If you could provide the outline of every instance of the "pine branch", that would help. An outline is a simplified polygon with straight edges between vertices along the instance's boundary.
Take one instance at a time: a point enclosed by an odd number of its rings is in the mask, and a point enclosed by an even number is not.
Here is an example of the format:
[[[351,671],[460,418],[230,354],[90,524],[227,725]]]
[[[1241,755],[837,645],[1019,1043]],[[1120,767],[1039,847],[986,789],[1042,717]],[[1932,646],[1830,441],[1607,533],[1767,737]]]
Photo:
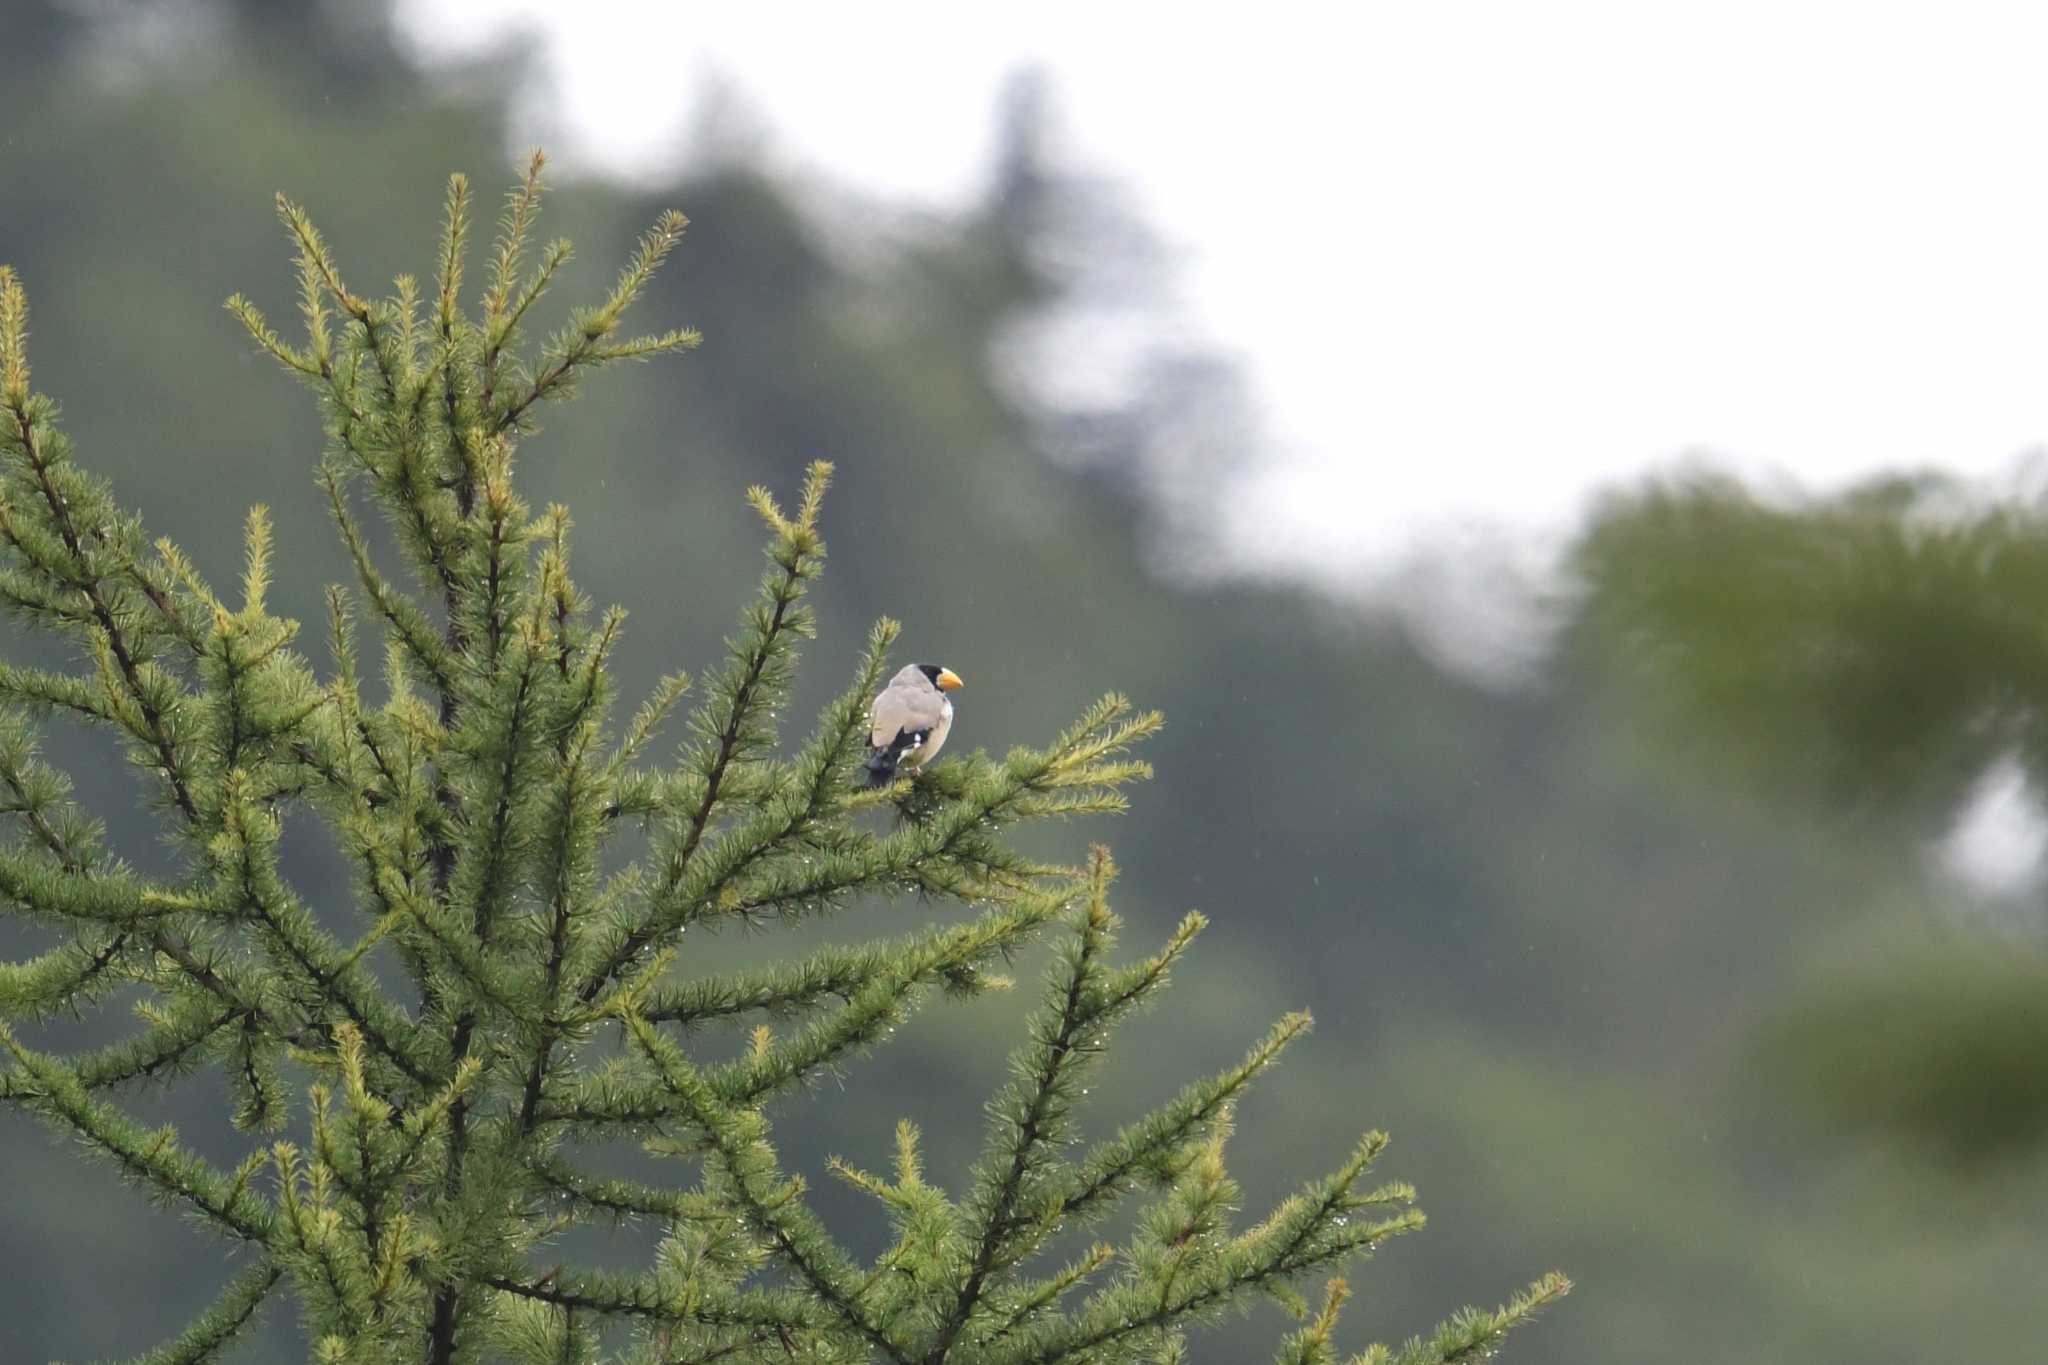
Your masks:
[[[239,321],[257,346],[285,367],[310,380],[319,381],[328,375],[321,359],[317,359],[310,353],[298,351],[285,342],[270,326],[261,310],[237,292],[224,302],[224,308]]]
[[[786,1040],[760,1050],[747,1058],[705,1071],[702,1078],[719,1100],[734,1107],[747,1107],[806,1082],[853,1053],[876,1042],[900,1024],[921,990],[940,983],[952,988],[965,967],[1026,941],[1056,913],[1061,897],[1049,893],[988,914],[974,924],[922,936],[900,960],[855,991],[841,1007]],[[671,1090],[626,1082],[615,1072],[600,1072],[539,1107],[539,1120],[595,1128],[692,1118],[691,1112]],[[666,997],[656,988],[624,990],[610,1008],[634,1007],[636,1017]]]
[[[323,1324],[360,1323],[367,1315],[368,1288],[366,1270],[347,1255],[341,1244],[339,1216],[331,1206],[328,1179],[332,1169],[316,1162],[310,1175],[302,1181],[298,1150],[290,1142],[279,1142],[271,1148],[279,1185],[277,1246],[282,1260],[292,1269],[302,1297],[308,1299],[312,1317]]]
[[[75,1130],[88,1146],[112,1158],[125,1174],[166,1198],[187,1203],[213,1223],[240,1238],[268,1245],[275,1231],[274,1214],[238,1180],[220,1174],[201,1158],[177,1148],[174,1130],[165,1128],[149,1134],[109,1105],[91,1098],[73,1066],[23,1046],[5,1026],[0,1024],[0,1043],[33,1085],[33,1093],[18,1096],[33,1106]]]
[[[176,1072],[206,1043],[241,1016],[208,1008],[194,1008],[189,1005],[135,1037],[71,1059],[72,1077],[83,1091],[105,1090],[136,1079],[159,1077]],[[19,1073],[0,1074],[0,1099],[28,1102],[39,1097],[40,1092]]]
[[[1310,1030],[1312,1020],[1305,1012],[1285,1015],[1236,1067],[1188,1087],[1175,1100],[1092,1149],[1078,1162],[1057,1199],[1064,1214],[1083,1218],[1096,1216],[1143,1179],[1161,1182],[1175,1178],[1190,1146],[1205,1141],[1219,1124],[1227,1121],[1230,1108],[1287,1046]]]
[[[673,1190],[622,1179],[590,1176],[575,1169],[557,1155],[536,1158],[529,1169],[547,1189],[595,1215],[614,1219],[645,1218],[671,1222],[721,1221],[729,1217],[729,1209],[708,1195]]]
[[[482,301],[486,346],[483,363],[487,409],[498,357],[516,332],[524,307],[512,307],[511,299],[518,282],[523,251],[542,198],[541,175],[546,163],[545,154],[537,149],[530,154],[522,183],[509,193],[493,263],[491,284]],[[526,291],[525,302],[528,306],[543,290],[552,271],[544,268]]]
[[[255,1318],[264,1301],[282,1278],[283,1271],[274,1261],[264,1260],[232,1280],[212,1306],[173,1340],[128,1362],[124,1365],[207,1365],[234,1344],[242,1329]]]
[[[473,329],[462,313],[459,298],[464,273],[469,223],[469,185],[465,175],[451,175],[445,202],[442,239],[439,253],[434,324],[443,360],[436,367],[441,383],[440,417],[443,434],[452,452],[457,515],[465,520],[470,515],[482,457],[477,436],[478,412],[474,392],[473,369],[464,362],[474,344]]]
[[[758,755],[772,744],[772,729],[762,720],[786,702],[793,649],[791,636],[810,632],[808,609],[802,605],[805,582],[816,574],[825,550],[816,528],[816,515],[834,467],[820,460],[809,468],[802,510],[796,522],[786,519],[764,489],[750,490],[750,498],[775,537],[767,552],[774,565],[751,612],[748,633],[732,645],[727,667],[712,684],[711,694],[695,720],[701,744],[692,764],[702,779],[702,791],[682,831],[680,847],[666,855],[663,887],[652,896],[647,918],[627,932],[579,988],[578,998],[586,1005],[647,949],[681,927],[690,902],[676,897],[723,798],[735,764]],[[869,649],[871,671],[879,671],[877,651]],[[879,625],[874,640],[894,631]],[[805,821],[800,815],[787,823],[798,827]]]
[[[22,347],[27,307],[11,271],[0,283],[0,330],[14,335],[12,359],[6,362],[5,411],[11,432],[0,426],[5,446],[14,449],[24,461],[68,556],[70,582],[89,606],[97,637],[115,660],[131,701],[140,710],[142,738],[154,747],[163,777],[179,810],[190,821],[198,821],[198,811],[182,761],[173,741],[158,690],[144,681],[142,660],[116,617],[110,592],[85,551],[69,496],[59,490],[53,453],[45,448],[42,436],[44,413],[33,404],[27,392],[27,369]]]
[[[1343,1278],[1332,1278],[1326,1285],[1323,1306],[1313,1319],[1298,1332],[1289,1336],[1283,1343],[1276,1358],[1276,1365],[1337,1365],[1336,1351],[1330,1339],[1337,1325],[1341,1310],[1351,1293],[1348,1283]]]
[[[120,929],[136,929],[173,912],[192,909],[195,903],[173,893],[145,886],[121,874],[87,874],[68,870],[40,855],[0,851],[0,896],[26,915],[61,921],[79,921]]]
[[[1420,1227],[1420,1214],[1410,1215],[1352,1227],[1340,1246],[1318,1248],[1312,1256],[1290,1242],[1287,1255],[1239,1266],[1226,1264],[1207,1270],[1167,1300],[1132,1309],[1148,1296],[1124,1294],[1104,1297],[1072,1324],[1044,1334],[1015,1354],[1003,1357],[1013,1365],[1059,1365],[1063,1362],[1087,1360],[1103,1348],[1135,1338],[1155,1337],[1178,1323],[1214,1312],[1312,1268],[1368,1250],[1387,1238]]]
[[[488,811],[487,819],[471,824],[458,822],[456,859],[448,893],[450,908],[469,923],[477,945],[488,950],[509,893],[515,865],[521,858],[529,835],[521,793],[532,774],[537,744],[537,671],[543,666],[538,641],[522,633],[513,666],[506,670],[491,705],[474,710],[474,723],[456,738],[458,747],[476,755],[479,771],[464,808]]]
[[[184,591],[174,567],[181,558],[167,539],[160,539],[155,543],[165,563],[159,564],[130,559],[121,570],[155,610],[161,626],[195,662],[205,652],[205,630],[203,614],[190,594]],[[140,540],[139,523],[135,539]]]
[[[813,1295],[887,1359],[905,1365],[911,1357],[861,1306],[860,1279],[855,1265],[803,1203],[801,1182],[783,1182],[765,1138],[765,1125],[755,1113],[729,1108],[703,1076],[645,1020],[628,1012],[622,1019],[637,1046],[654,1065],[662,1081],[709,1140],[713,1156],[727,1181],[741,1213]]]
[[[427,682],[443,695],[453,695],[457,690],[455,663],[424,609],[386,581],[372,561],[365,541],[348,508],[338,473],[324,465],[319,475],[322,488],[327,493],[331,514],[355,565],[363,590],[405,650],[411,663],[419,669]]]
[[[31,372],[27,356],[28,305],[26,293],[12,266],[0,264],[0,404],[10,411],[19,413],[26,406],[31,395],[30,380]]]
[[[570,324],[550,342],[540,370],[522,394],[504,403],[493,415],[493,434],[518,429],[530,408],[541,401],[566,397],[579,372],[621,359],[643,359],[667,352],[694,349],[702,340],[695,330],[683,329],[621,343],[605,343],[679,241],[689,220],[676,211],[667,211],[643,238],[605,302],[595,309],[576,311]],[[556,262],[543,268],[550,276]]]
[[[1429,1337],[1412,1339],[1397,1352],[1377,1345],[1356,1359],[1356,1365],[1451,1365],[1455,1362],[1485,1360],[1495,1353],[1502,1338],[1512,1328],[1533,1319],[1539,1312],[1561,1300],[1574,1287],[1566,1277],[1553,1273],[1542,1277],[1497,1310],[1462,1309]]]
[[[540,1021],[527,996],[528,985],[517,972],[492,959],[487,947],[476,940],[474,924],[441,907],[434,896],[420,894],[392,880],[386,880],[380,893],[384,901],[413,922],[470,997],[462,1016],[474,1027],[479,1006],[486,1006],[530,1031],[538,1031]],[[448,991],[437,992],[437,1005],[446,1009]]]
[[[487,1287],[522,1298],[610,1316],[744,1330],[755,1340],[777,1340],[789,1330],[817,1330],[826,1324],[807,1301],[796,1295],[761,1292],[725,1294],[706,1291],[682,1297],[668,1291],[652,1278],[609,1275],[601,1272],[556,1270],[540,1283],[502,1274],[485,1274],[479,1279]]]
[[[1101,1048],[1105,1030],[1163,981],[1167,968],[1199,931],[1200,920],[1191,920],[1158,956],[1133,973],[1109,974],[1102,959],[1113,940],[1114,924],[1106,894],[1116,871],[1106,849],[1098,845],[1091,853],[1086,903],[1077,918],[1072,944],[1064,950],[1044,1009],[1027,1025],[1033,1043],[1012,1058],[1018,1079],[992,1107],[993,1132],[989,1152],[975,1174],[976,1193],[966,1212],[976,1236],[975,1249],[964,1265],[958,1294],[922,1358],[928,1365],[939,1365],[976,1310],[990,1277],[1018,1261],[1032,1239],[1018,1237],[1023,1224],[1038,1224],[1038,1197],[1043,1176],[1067,1137],[1080,1072]]]
[[[118,983],[120,976],[117,966],[128,956],[138,936],[127,929],[82,937],[23,963],[0,963],[0,1018],[35,1020],[60,1009],[73,1009],[96,1000],[102,991]]]
[[[112,727],[120,727],[120,719],[88,681],[55,672],[0,663],[0,698],[28,706],[69,711],[85,719]]]
[[[511,866],[523,831],[515,830],[515,798],[533,734],[533,692],[541,645],[525,630],[515,648],[518,658],[515,670],[500,669],[500,693],[471,711],[471,722],[462,735],[488,774],[486,787],[472,791],[473,801],[455,799],[446,803],[457,813],[458,838],[445,877],[437,871],[437,887],[470,936],[475,950],[466,976],[485,989],[488,1001],[536,1035],[541,1023],[532,1010],[516,1003],[518,992],[497,987],[489,957],[493,929],[508,891]],[[439,1365],[454,1358],[462,1299],[458,1288],[450,1286],[437,1295],[434,1320],[430,1328],[430,1360]],[[446,1182],[452,1189],[460,1181],[467,1140],[467,1101],[458,1101],[452,1113]],[[457,1015],[451,1035],[450,1050],[460,1062],[471,1055],[479,1013],[472,1007]],[[464,829],[459,813],[481,805],[491,811],[488,820]],[[453,699],[444,693],[442,711],[445,725],[453,710]]]
[[[1036,1284],[1023,1285],[1005,1294],[987,1294],[995,1323],[981,1340],[983,1348],[992,1347],[1019,1328],[1030,1325],[1055,1307],[1059,1300],[1111,1263],[1116,1255],[1116,1248],[1099,1242],[1056,1274]]]
[[[550,924],[542,987],[543,1008],[538,1041],[522,1092],[519,1125],[522,1133],[531,1133],[536,1125],[543,1086],[563,1027],[565,972],[569,957],[582,941],[580,922],[589,884],[595,875],[596,817],[603,782],[586,769],[587,754],[596,734],[594,720],[586,716],[572,721],[559,747],[559,779],[552,787],[545,879],[548,888]],[[617,616],[608,616],[603,632],[590,651],[587,708],[595,708],[599,693],[596,681],[617,629]]]
[[[455,563],[458,536],[450,512],[437,495],[441,481],[425,438],[425,416],[432,394],[431,380],[455,360],[453,343],[444,347],[425,373],[416,368],[412,336],[412,281],[401,276],[399,303],[378,306],[347,289],[330,254],[303,209],[279,194],[278,213],[298,245],[304,281],[327,294],[356,328],[343,335],[352,339],[353,362],[347,370],[321,366],[326,396],[342,432],[344,446],[370,474],[423,578],[437,587],[452,608],[462,589]],[[366,358],[376,373],[379,389],[366,404],[358,389],[361,362]],[[309,325],[324,327],[324,310],[309,304]],[[314,351],[325,350],[323,335],[313,340]]]
[[[942,983],[952,990],[974,992],[988,984],[980,969],[992,958],[1006,955],[1028,942],[1050,917],[1052,901],[1037,898],[1011,910],[991,914],[974,924],[932,930],[903,938],[844,948],[826,948],[791,966],[748,973],[727,973],[675,987],[658,987],[648,994],[641,1014],[651,1022],[674,1022],[688,1029],[758,1011],[782,1019],[817,1008],[827,997],[848,1001],[882,979],[902,979],[914,987]]]
[[[310,986],[309,1003],[316,1012],[328,1005],[340,1011],[383,1057],[418,1084],[433,1084],[437,1073],[432,1059],[419,1053],[417,1025],[384,996],[371,977],[358,966],[359,955],[343,954],[278,878],[275,865],[277,831],[274,819],[249,804],[245,782],[231,782],[226,810],[227,858],[218,870],[227,904],[258,926],[273,963]]]

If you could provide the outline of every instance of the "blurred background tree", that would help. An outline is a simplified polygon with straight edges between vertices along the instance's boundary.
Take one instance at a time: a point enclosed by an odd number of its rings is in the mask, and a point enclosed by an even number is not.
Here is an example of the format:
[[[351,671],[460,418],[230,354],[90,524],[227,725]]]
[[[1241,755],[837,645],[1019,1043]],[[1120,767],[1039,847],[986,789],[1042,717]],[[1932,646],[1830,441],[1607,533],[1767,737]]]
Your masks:
[[[1432,1231],[1373,1269],[1377,1293],[1346,1312],[1353,1343],[1385,1337],[1537,1265],[1568,1265],[1582,1289],[1517,1350],[1524,1361],[2025,1358],[2048,1332],[2038,1293],[2048,1176],[2038,1144],[2009,1144],[1995,1164],[1933,1160],[1887,1125],[1795,1125],[1758,1067],[1767,1032],[1838,971],[1891,961],[1898,942],[1982,943],[1988,920],[1942,912],[1954,899],[1905,825],[1839,820],[1811,803],[1768,802],[1627,717],[1643,699],[1590,648],[1513,691],[1454,676],[1358,607],[1279,583],[1173,573],[1202,544],[1204,479],[1221,461],[1264,458],[1230,359],[1194,345],[1160,349],[1136,369],[1157,382],[1087,403],[1035,382],[1044,347],[1170,262],[1108,184],[1075,176],[1046,152],[1021,85],[989,191],[971,212],[941,219],[766,175],[743,143],[709,141],[677,184],[578,187],[543,226],[580,244],[565,289],[591,293],[652,212],[674,203],[694,220],[687,248],[646,322],[705,331],[691,365],[626,380],[528,443],[535,502],[563,497],[619,535],[581,547],[585,591],[634,609],[619,684],[643,691],[672,655],[702,656],[753,571],[723,512],[748,483],[789,486],[813,457],[841,465],[831,573],[817,597],[823,650],[850,649],[879,612],[906,619],[906,651],[943,656],[975,684],[953,744],[996,750],[1048,730],[1113,680],[1172,718],[1150,755],[1163,779],[1116,832],[1132,935],[1157,938],[1189,907],[1211,913],[1210,947],[1181,980],[1211,1014],[1139,1019],[1103,1081],[1137,1106],[1234,1057],[1245,1030],[1297,1004],[1315,1011],[1321,1047],[1281,1069],[1239,1117],[1242,1141],[1299,1170],[1365,1119],[1398,1135],[1385,1167],[1431,1192]],[[448,168],[490,181],[514,160],[495,95],[508,73],[413,68],[369,7],[188,3],[166,27],[138,29],[140,4],[12,6],[0,52],[0,248],[36,290],[38,382],[72,400],[66,423],[84,458],[182,544],[216,544],[241,511],[214,496],[229,483],[276,510],[280,613],[315,615],[322,585],[348,578],[305,473],[322,438],[290,386],[237,383],[251,358],[219,302],[276,259],[268,204],[287,189],[355,250],[363,279],[414,269]],[[176,1218],[113,1204],[24,1117],[1,1113],[0,1358],[117,1355],[159,1340],[219,1277]],[[872,1110],[787,1162],[814,1175],[831,1152],[874,1170],[899,1112],[923,1124],[932,1179],[958,1183],[976,1148],[947,1094],[994,1088],[989,1066],[1028,1002],[978,1004],[906,1035],[876,1062]],[[136,820],[126,785],[81,738],[67,752],[88,806]],[[698,600],[675,593],[666,548],[735,571]],[[251,291],[274,317],[293,307],[288,272]],[[293,1356],[292,1324],[271,1320],[258,1359]],[[724,939],[699,946],[708,966],[754,949]],[[1232,1358],[1272,1338],[1272,1320],[1248,1324]],[[635,1265],[646,1251],[629,1228],[609,1255]],[[332,850],[294,848],[306,881]],[[109,1279],[152,1288],[108,1303]]]
[[[1690,762],[1717,771],[1775,809],[1852,823],[1930,858],[1989,787],[2014,802],[2048,782],[2048,518],[2035,498],[1987,504],[1950,480],[1934,476],[1887,478],[1827,499],[1770,499],[1727,477],[1657,483],[1609,500],[1579,543],[1579,645],[1625,686],[1632,711]],[[1752,1039],[1757,1074],[1777,1096],[1838,1133],[1890,1135],[1962,1163],[2038,1159],[2048,1127],[2048,919],[2035,886],[1968,924],[1936,918],[1875,935],[1859,923],[1852,940],[1814,963],[1810,980]],[[1959,885],[1936,895],[1952,912],[1970,901]]]

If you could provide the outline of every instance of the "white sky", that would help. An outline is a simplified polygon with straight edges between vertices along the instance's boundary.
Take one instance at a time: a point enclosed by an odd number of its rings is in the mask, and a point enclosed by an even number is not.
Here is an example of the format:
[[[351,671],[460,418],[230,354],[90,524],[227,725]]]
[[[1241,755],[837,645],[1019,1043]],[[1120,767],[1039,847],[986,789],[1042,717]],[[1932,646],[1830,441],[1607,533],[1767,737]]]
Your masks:
[[[546,38],[546,85],[532,92],[525,135],[548,137],[562,167],[640,168],[669,156],[715,72],[765,113],[780,157],[854,186],[943,206],[964,201],[981,182],[998,82],[1021,63],[1042,62],[1053,72],[1068,128],[1088,163],[1126,180],[1185,261],[1186,301],[1205,332],[1248,361],[1281,462],[1242,505],[1265,552],[1335,564],[1384,563],[1422,533],[1462,520],[1561,530],[1589,488],[1695,452],[1820,483],[1905,464],[1999,473],[2048,433],[2048,11],[2022,5],[1757,3],[1465,3],[1195,7],[1142,4],[693,6],[602,0],[404,0],[407,25],[428,51],[471,51],[516,26]]]
[[[2003,476],[2048,433],[2048,8],[1984,3],[1598,3],[1592,0],[1207,6],[1091,3],[686,6],[607,0],[401,0],[406,23],[425,52],[471,52],[515,30],[544,39],[544,68],[515,136],[556,148],[558,169],[643,170],[674,157],[698,101],[723,80],[763,114],[784,163],[865,190],[942,208],[965,202],[982,184],[999,82],[1025,63],[1049,69],[1074,148],[1087,167],[1117,176],[1183,259],[1187,321],[1248,364],[1271,443],[1263,473],[1228,499],[1246,566],[1333,576],[1392,566],[1432,542],[1453,562],[1541,563],[1594,489],[1692,455],[1821,487],[1899,465]],[[2038,814],[2002,831],[2025,794],[1989,790],[1959,835],[1958,861],[1995,881],[2036,864]],[[1400,591],[1434,590],[1469,635],[1513,631],[1520,604],[1456,569]]]

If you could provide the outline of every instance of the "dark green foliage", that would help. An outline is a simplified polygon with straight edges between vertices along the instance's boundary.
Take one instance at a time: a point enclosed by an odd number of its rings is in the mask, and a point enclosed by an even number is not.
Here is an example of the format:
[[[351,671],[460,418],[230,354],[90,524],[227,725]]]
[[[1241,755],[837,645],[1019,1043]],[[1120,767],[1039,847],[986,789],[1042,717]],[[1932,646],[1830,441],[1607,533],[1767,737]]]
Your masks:
[[[1950,943],[1827,974],[1760,1029],[1753,1045],[1754,1064],[1777,1102],[1847,1132],[1901,1135],[1933,1155],[1964,1169],[2022,1158],[2048,1144],[2048,965],[2038,953],[1997,945]]]
[[[1781,809],[1834,818],[1849,811],[1881,833],[1931,842],[1948,831],[1975,784],[2000,760],[2014,761],[2038,792],[2048,788],[2048,525],[2037,502],[1983,502],[1948,480],[1886,478],[1829,499],[1768,501],[1728,478],[1656,486],[1610,501],[1577,550],[1584,581],[1581,639],[1687,751],[1711,755]],[[2038,1153],[2048,1135],[2048,964],[2037,932],[1993,944],[1883,945],[1888,961],[1845,972],[1840,944],[1821,953],[1800,996],[1752,1037],[1750,1051],[1770,1099],[1842,1132],[1887,1134],[1964,1166]]]
[[[1609,503],[1576,550],[1586,593],[1581,622],[1591,645],[1624,662],[1645,684],[1640,695],[1715,762],[1734,765],[1777,792],[1822,800],[1831,807],[1940,823],[1991,758],[2009,749],[2021,754],[2038,776],[2048,777],[2048,638],[2037,605],[2048,598],[2048,530],[2037,507],[1967,507],[1960,490],[1936,480],[1885,480],[1832,500],[1775,504],[1726,479],[1652,487]]]
[[[507,203],[476,318],[461,307],[471,217],[466,181],[452,180],[433,288],[402,276],[388,300],[355,295],[304,212],[279,200],[299,265],[304,341],[288,342],[239,296],[228,304],[259,347],[316,390],[331,442],[319,479],[383,655],[381,690],[365,684],[355,594],[331,590],[325,678],[296,649],[298,624],[269,613],[270,519],[253,509],[238,600],[222,600],[175,545],[151,539],[73,459],[50,401],[30,389],[20,283],[0,271],[0,589],[16,617],[74,646],[77,672],[0,666],[0,800],[19,837],[0,852],[0,899],[59,940],[43,957],[0,968],[0,1097],[35,1111],[242,1248],[244,1265],[216,1304],[150,1361],[212,1360],[276,1287],[288,1285],[320,1362],[679,1360],[1108,1361],[1179,1358],[1185,1328],[1264,1293],[1308,1314],[1292,1285],[1421,1224],[1405,1186],[1363,1184],[1383,1136],[1242,1232],[1221,1155],[1234,1101],[1308,1022],[1291,1015],[1237,1065],[1094,1147],[1077,1147],[1071,1119],[1109,1030],[1158,991],[1201,924],[1192,917],[1155,957],[1116,964],[1107,853],[1074,870],[1028,858],[1002,836],[1017,823],[1121,809],[1123,786],[1150,774],[1128,751],[1161,723],[1112,695],[1044,748],[952,758],[899,790],[870,793],[856,779],[866,713],[898,628],[885,619],[808,738],[785,752],[779,731],[825,550],[818,524],[831,467],[815,464],[793,513],[754,488],[770,565],[667,764],[645,755],[691,684],[675,676],[615,732],[609,665],[624,615],[593,612],[570,580],[567,511],[532,512],[513,490],[517,442],[593,368],[695,346],[693,331],[625,339],[620,321],[683,232],[681,215],[663,214],[610,291],[528,355],[521,332],[570,249],[531,246],[540,197],[538,156]],[[1059,944],[1044,1004],[990,1113],[989,1147],[966,1195],[952,1200],[921,1178],[915,1132],[905,1127],[892,1180],[839,1169],[883,1204],[898,1240],[871,1266],[841,1248],[769,1147],[763,1105],[876,1045],[935,988],[968,997],[1000,983],[990,965],[1044,934]],[[57,709],[118,736],[178,855],[173,873],[145,878],[112,856],[64,777],[37,759],[27,717]],[[978,917],[747,972],[691,976],[680,970],[689,930],[797,924],[875,897],[975,906]],[[270,1134],[227,1170],[122,1113],[117,1088],[205,1064],[228,1079],[238,1129]],[[651,1268],[628,1276],[554,1264],[549,1244],[572,1227],[644,1216],[669,1231]],[[139,998],[140,1031],[100,1051],[63,1054],[26,1042],[19,1026],[88,1007],[115,988]],[[1466,1314],[1386,1360],[1465,1359],[1568,1287],[1552,1275],[1495,1314]],[[332,829],[352,869],[353,910],[291,884],[281,846],[297,819]],[[594,1176],[583,1144],[629,1134],[681,1166],[673,1186]],[[1050,1267],[1054,1241],[1133,1195],[1150,1195],[1127,1242]],[[696,1028],[762,1021],[741,1057],[714,1063],[688,1046]],[[388,576],[357,517],[365,501],[382,510],[406,571]],[[1282,1358],[1327,1359],[1331,1303]]]

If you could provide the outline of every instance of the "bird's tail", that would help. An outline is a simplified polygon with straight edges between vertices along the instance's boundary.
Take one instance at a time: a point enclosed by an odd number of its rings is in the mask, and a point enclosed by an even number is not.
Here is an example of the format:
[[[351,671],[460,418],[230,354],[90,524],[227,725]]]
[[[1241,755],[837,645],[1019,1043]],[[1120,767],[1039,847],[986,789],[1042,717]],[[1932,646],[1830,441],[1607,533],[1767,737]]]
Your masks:
[[[874,751],[866,761],[867,783],[870,788],[881,788],[890,785],[897,775],[897,755],[889,749],[879,749]]]

